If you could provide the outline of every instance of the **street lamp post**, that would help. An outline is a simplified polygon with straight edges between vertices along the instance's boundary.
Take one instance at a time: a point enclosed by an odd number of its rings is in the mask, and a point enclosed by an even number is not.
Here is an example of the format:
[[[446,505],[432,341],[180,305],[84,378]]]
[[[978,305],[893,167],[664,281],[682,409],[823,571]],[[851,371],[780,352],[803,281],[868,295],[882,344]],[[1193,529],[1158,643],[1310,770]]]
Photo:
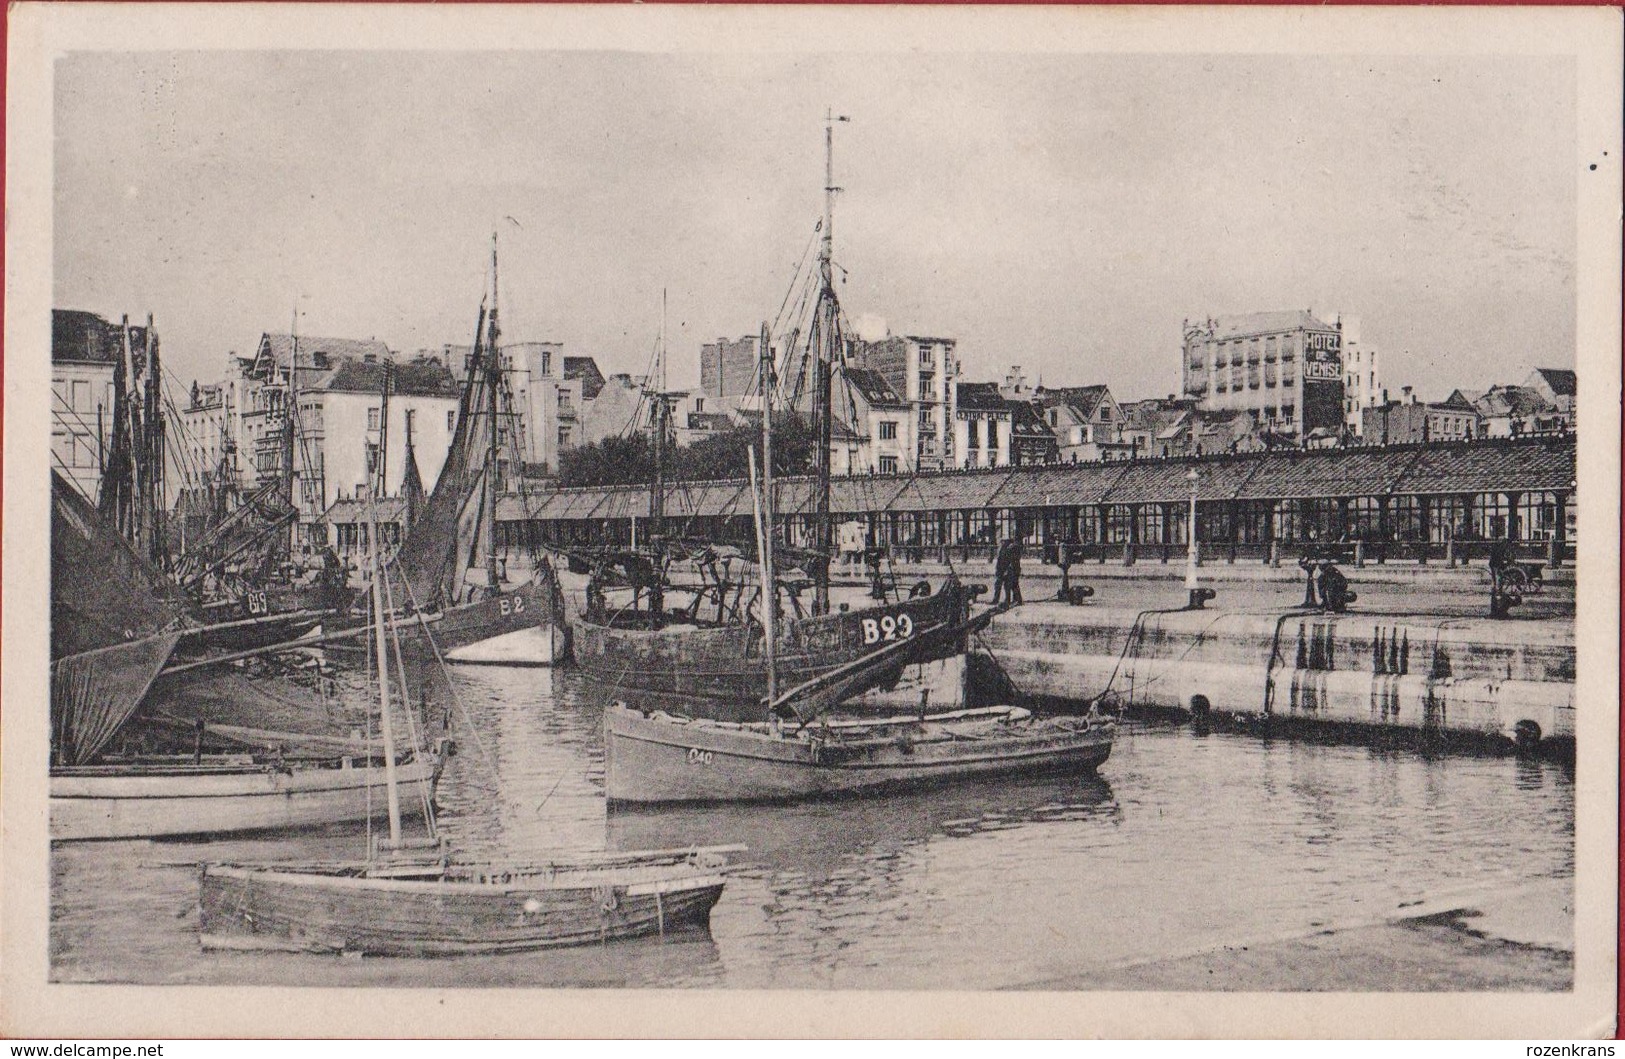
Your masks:
[[[1194,590],[1197,586],[1197,570],[1199,561],[1197,535],[1197,501],[1199,474],[1193,466],[1188,472],[1186,477],[1191,487],[1188,521],[1188,538],[1186,584],[1187,589]]]
[[[1190,503],[1188,518],[1188,544],[1185,583],[1188,593],[1188,609],[1203,609],[1206,601],[1214,598],[1215,592],[1211,589],[1205,589],[1198,586],[1199,549],[1197,537],[1197,503],[1199,474],[1195,467],[1191,467],[1186,476],[1191,485]]]

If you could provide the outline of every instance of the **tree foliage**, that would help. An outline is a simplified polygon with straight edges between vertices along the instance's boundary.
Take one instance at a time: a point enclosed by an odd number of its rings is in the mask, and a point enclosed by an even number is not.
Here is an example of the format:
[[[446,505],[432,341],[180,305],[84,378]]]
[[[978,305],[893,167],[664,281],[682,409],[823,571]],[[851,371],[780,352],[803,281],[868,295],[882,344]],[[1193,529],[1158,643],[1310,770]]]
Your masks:
[[[560,483],[566,487],[646,484],[653,480],[655,465],[652,439],[640,433],[626,436],[609,438],[564,452],[560,460]],[[693,481],[744,478],[749,474],[748,450],[755,449],[760,456],[760,429],[748,426],[739,426],[710,435],[688,446],[676,448],[670,452],[667,472],[669,479]],[[773,433],[774,474],[780,477],[811,473],[814,444],[810,425],[804,417],[786,415],[775,422]]]

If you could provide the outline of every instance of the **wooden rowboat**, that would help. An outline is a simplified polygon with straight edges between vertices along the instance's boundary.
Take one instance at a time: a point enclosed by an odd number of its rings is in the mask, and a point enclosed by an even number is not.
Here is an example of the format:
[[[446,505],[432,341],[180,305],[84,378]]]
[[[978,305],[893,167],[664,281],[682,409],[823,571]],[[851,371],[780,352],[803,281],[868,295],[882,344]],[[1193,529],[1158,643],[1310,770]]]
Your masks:
[[[1116,726],[1110,718],[1096,716],[1035,719],[1025,708],[1001,707],[963,710],[935,715],[821,722],[804,726],[769,723],[727,723],[645,712],[616,703],[605,711],[606,791],[610,803],[653,803],[775,800],[873,792],[998,774],[1049,771],[1093,772],[1110,754]]]
[[[168,762],[123,763],[53,768],[50,777],[50,833],[53,840],[120,839],[293,828],[380,818],[386,813],[382,767],[368,767],[366,757],[339,756],[287,761],[241,754],[209,756],[194,764],[190,758]],[[397,764],[400,782],[427,789],[430,799],[442,765],[440,756],[426,753]],[[418,798],[405,802],[408,813],[419,812]]]
[[[463,862],[442,858],[347,863],[209,864],[201,868],[200,937],[204,949],[261,949],[405,956],[504,953],[652,935],[706,922],[724,887],[725,853],[740,847],[711,847],[706,849],[593,855],[523,864]]]

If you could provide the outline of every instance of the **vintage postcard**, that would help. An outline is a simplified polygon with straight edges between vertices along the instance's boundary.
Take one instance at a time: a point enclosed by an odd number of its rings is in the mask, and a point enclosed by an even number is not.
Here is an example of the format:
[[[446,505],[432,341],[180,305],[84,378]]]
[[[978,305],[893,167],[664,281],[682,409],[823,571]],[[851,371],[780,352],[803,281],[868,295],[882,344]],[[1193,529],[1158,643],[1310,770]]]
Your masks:
[[[4,618],[4,1025],[8,1036],[1397,1036],[1579,1038],[1613,1033],[1617,932],[1621,18],[1611,10],[122,5],[14,5],[8,51]]]

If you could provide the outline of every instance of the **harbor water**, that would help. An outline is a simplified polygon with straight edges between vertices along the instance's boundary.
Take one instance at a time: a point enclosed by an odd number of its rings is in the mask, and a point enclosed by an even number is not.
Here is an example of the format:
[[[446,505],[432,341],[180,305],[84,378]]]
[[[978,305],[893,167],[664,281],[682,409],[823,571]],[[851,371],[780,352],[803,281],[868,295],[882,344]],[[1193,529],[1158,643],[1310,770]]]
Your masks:
[[[1251,948],[1388,924],[1403,908],[1573,882],[1575,802],[1573,772],[1562,764],[1506,756],[1428,755],[1414,750],[1196,731],[1185,725],[1128,724],[1098,778],[1056,776],[982,782],[884,797],[809,804],[608,811],[602,794],[601,705],[575,671],[462,668],[453,674],[468,718],[453,716],[460,751],[448,764],[438,799],[441,830],[459,850],[505,856],[551,849],[662,848],[700,844],[746,844],[707,931],[566,950],[478,958],[356,959],[277,953],[202,952],[197,941],[197,860],[360,856],[366,848],[366,827],[214,839],[59,844],[52,849],[51,970],[53,981],[170,984],[941,989],[1160,987],[1156,967],[1179,967],[1194,954]],[[1484,956],[1435,932],[1411,937],[1427,960],[1412,976],[1385,970],[1352,987],[1379,990],[1485,986],[1467,962]],[[1298,951],[1274,988],[1312,987],[1321,972]],[[1569,989],[1567,964],[1555,955],[1525,988]],[[1334,944],[1311,950],[1328,963],[1342,958]],[[1216,975],[1209,988],[1245,987]]]

